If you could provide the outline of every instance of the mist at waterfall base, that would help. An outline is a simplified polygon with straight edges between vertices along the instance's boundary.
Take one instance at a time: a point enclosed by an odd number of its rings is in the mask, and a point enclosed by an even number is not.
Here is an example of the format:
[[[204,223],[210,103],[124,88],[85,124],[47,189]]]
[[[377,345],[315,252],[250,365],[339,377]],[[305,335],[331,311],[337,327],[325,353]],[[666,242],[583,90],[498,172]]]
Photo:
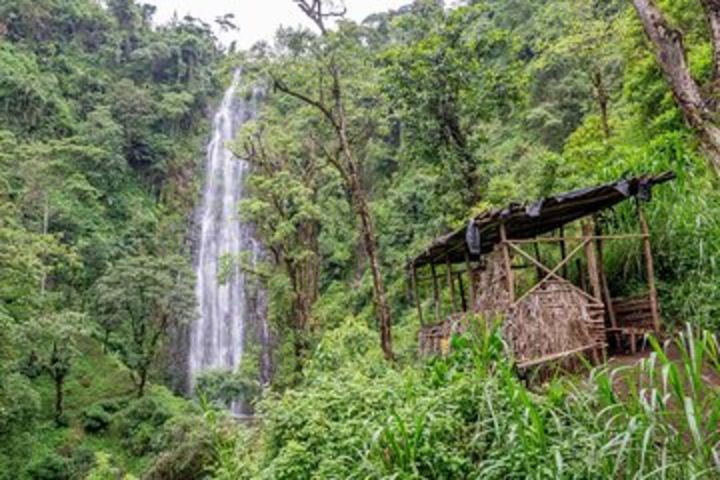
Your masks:
[[[235,372],[240,365],[246,347],[256,341],[260,349],[260,383],[267,384],[270,374],[270,335],[267,323],[265,293],[236,262],[230,264],[230,270],[226,271],[225,258],[236,258],[241,254],[254,264],[262,259],[263,249],[254,236],[253,226],[241,220],[238,207],[246,192],[244,184],[250,167],[247,161],[234,156],[226,147],[243,124],[255,117],[262,92],[256,88],[245,99],[237,96],[242,74],[237,70],[213,118],[211,138],[207,148],[203,194],[197,214],[198,234],[195,252],[196,293],[198,306],[198,317],[191,325],[187,364],[191,388],[195,386],[199,374],[209,371]],[[243,398],[237,398],[228,406],[234,415],[247,414],[247,405]]]

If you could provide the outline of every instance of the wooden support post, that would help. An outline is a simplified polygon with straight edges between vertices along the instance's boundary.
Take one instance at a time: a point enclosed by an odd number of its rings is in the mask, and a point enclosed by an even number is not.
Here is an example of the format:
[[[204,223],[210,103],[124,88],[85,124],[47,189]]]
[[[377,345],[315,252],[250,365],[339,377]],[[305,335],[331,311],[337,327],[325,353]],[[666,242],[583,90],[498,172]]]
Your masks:
[[[461,307],[463,312],[467,312],[468,311],[468,307],[466,299],[463,279],[462,272],[457,272],[457,278],[459,287],[459,291],[461,300]]]
[[[661,327],[657,294],[655,283],[655,276],[649,228],[641,205],[638,201],[637,206],[638,216],[643,236],[643,246],[646,268],[646,273],[649,291],[649,296],[653,323],[656,334],[660,333]]]
[[[607,277],[604,266],[603,241],[599,237],[596,241],[596,245],[598,264],[598,270],[600,277],[603,295],[606,311],[610,324],[613,328],[617,328],[617,324],[616,317],[612,303],[612,300],[609,288]],[[595,225],[595,234],[600,237],[601,234],[601,229],[600,225],[596,220]]]
[[[561,238],[560,243],[560,247],[561,259],[565,259],[567,255],[566,251],[566,247],[565,234],[564,227],[560,227],[559,237]],[[566,279],[568,278],[568,274],[567,265],[564,265],[562,271],[562,277]]]
[[[539,244],[540,243],[537,242],[533,243],[535,259],[536,259],[538,263],[542,263],[542,261],[539,248]],[[538,266],[536,266],[536,272],[537,282],[539,282],[543,279],[544,275],[544,271]]]
[[[469,292],[470,306],[469,311],[473,312],[476,308],[476,291],[474,274],[472,268],[472,264],[470,259],[470,255],[468,250],[466,247],[464,254],[465,255],[466,271],[468,276],[469,284]]]
[[[452,271],[452,265],[449,256],[446,256],[446,275],[449,289],[450,293],[451,307],[452,313],[457,312],[457,308],[455,290],[455,286]]]
[[[583,291],[587,291],[587,281],[584,270],[583,265],[579,257],[576,261],[576,265],[580,287]]]
[[[433,287],[433,296],[435,316],[437,322],[439,323],[441,320],[440,304],[439,295],[439,289],[438,282],[435,265],[432,261],[431,264],[432,279]]]
[[[412,286],[413,290],[414,298],[416,305],[420,325],[424,325],[423,318],[422,307],[418,289],[417,271],[415,265],[413,265],[411,275],[412,273]]]
[[[513,302],[515,301],[514,281],[512,267],[512,262],[510,254],[510,248],[508,244],[507,233],[505,223],[500,223],[500,237],[502,244],[503,255],[505,272],[506,274],[507,288],[509,293],[510,301]]]
[[[598,268],[597,258],[594,246],[591,240],[586,243],[585,249],[589,276],[593,296],[601,303],[603,298],[600,278]],[[589,240],[593,234],[593,228],[591,222],[585,222],[582,227],[584,239],[585,238]]]

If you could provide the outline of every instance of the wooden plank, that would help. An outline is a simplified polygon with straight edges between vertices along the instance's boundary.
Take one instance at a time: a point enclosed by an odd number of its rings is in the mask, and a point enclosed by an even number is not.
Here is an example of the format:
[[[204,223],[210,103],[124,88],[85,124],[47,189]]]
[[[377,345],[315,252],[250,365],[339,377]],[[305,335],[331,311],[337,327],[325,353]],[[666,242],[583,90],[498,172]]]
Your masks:
[[[635,313],[624,315],[619,317],[620,323],[633,322],[640,322],[646,319],[650,323],[654,325],[653,317],[652,312],[638,312],[640,313]],[[627,325],[621,325],[624,326],[629,326]]]
[[[536,359],[524,361],[517,364],[517,368],[523,369],[534,366],[565,358],[569,356],[602,347],[602,345],[594,344],[570,350],[548,355]]]

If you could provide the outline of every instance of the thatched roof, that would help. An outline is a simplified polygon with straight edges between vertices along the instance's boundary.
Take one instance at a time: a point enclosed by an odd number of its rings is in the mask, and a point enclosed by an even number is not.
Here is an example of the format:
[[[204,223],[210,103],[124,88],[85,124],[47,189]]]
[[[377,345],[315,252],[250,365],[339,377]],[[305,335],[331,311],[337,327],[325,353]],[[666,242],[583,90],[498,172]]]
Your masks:
[[[451,263],[460,263],[465,261],[465,251],[469,248],[471,260],[476,260],[481,256],[492,251],[494,245],[500,242],[499,224],[504,223],[506,227],[508,238],[515,239],[532,238],[552,231],[564,225],[613,206],[629,198],[636,196],[642,200],[650,200],[652,186],[672,180],[676,175],[672,172],[666,172],[655,176],[647,175],[624,179],[610,183],[551,196],[532,203],[513,203],[504,208],[488,210],[470,219],[466,226],[436,239],[410,262],[417,268],[430,263],[444,263],[448,257]],[[468,244],[468,236],[474,237],[474,241]]]

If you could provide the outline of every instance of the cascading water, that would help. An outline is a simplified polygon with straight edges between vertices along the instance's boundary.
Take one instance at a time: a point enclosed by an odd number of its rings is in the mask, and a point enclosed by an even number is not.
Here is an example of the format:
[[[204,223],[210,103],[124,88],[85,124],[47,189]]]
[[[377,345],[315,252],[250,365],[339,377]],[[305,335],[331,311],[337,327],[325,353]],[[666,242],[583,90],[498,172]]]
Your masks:
[[[245,194],[244,182],[250,166],[245,160],[236,158],[226,147],[242,124],[255,117],[261,92],[256,88],[249,99],[236,98],[241,75],[237,70],[213,119],[213,132],[207,151],[205,184],[199,216],[199,236],[196,248],[196,291],[199,313],[197,320],[191,326],[188,364],[191,386],[199,373],[208,370],[235,371],[240,364],[246,342],[257,340],[261,345],[261,382],[266,383],[269,379],[269,330],[266,322],[264,293],[255,288],[245,272],[236,263],[231,263],[230,271],[225,271],[223,258],[235,258],[244,251],[250,262],[258,262],[263,254],[261,246],[255,238],[252,226],[239,219],[238,206]],[[244,414],[241,398],[231,404],[232,413]],[[247,338],[251,331],[255,339]]]

